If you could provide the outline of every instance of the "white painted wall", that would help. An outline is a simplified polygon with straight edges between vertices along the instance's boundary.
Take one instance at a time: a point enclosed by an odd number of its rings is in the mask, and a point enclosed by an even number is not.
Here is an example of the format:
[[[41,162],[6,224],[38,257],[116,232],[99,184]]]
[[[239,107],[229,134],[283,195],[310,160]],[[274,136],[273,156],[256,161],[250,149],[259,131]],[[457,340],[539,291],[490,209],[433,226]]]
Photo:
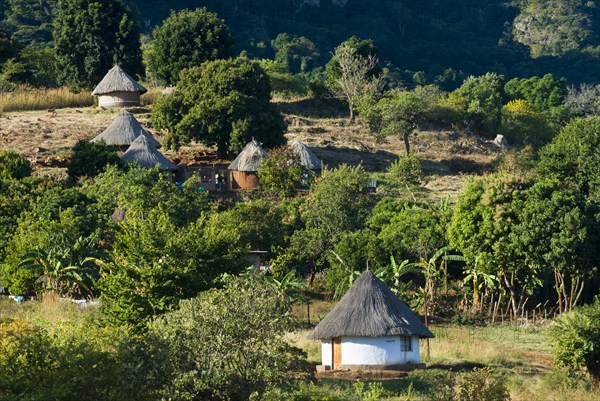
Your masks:
[[[330,340],[323,340],[321,345],[322,355],[322,365],[326,365],[333,366],[332,355],[332,341]]]
[[[409,362],[415,363],[419,363],[419,340],[417,336],[411,336],[412,346],[411,351],[401,351],[399,335],[391,337],[380,337],[376,338],[362,337],[342,337],[342,365],[392,365],[401,364]],[[329,349],[329,360],[331,360],[331,349]],[[322,356],[325,358],[325,351]]]
[[[98,105],[102,107],[108,108],[115,107],[123,107],[140,106],[140,94],[137,92],[114,92],[109,94],[100,95],[98,99]]]

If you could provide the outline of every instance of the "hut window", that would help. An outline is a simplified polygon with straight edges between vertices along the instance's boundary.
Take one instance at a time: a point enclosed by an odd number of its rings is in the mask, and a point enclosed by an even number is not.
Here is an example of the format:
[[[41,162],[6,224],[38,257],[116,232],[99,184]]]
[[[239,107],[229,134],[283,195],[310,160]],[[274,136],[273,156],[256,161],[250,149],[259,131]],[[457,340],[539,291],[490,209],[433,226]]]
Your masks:
[[[412,351],[412,345],[411,338],[407,336],[404,336],[400,337],[400,348],[402,352]]]

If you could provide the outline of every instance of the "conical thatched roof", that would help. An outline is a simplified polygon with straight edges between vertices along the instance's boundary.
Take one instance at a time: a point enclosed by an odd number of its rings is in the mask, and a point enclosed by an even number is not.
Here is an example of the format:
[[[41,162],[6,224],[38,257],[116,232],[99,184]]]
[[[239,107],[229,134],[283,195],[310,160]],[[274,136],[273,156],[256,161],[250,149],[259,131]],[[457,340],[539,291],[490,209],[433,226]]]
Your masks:
[[[269,157],[268,154],[258,141],[253,140],[248,143],[242,151],[229,166],[228,169],[233,170],[247,172],[255,172],[259,170],[261,161]]]
[[[144,129],[137,120],[130,112],[123,110],[111,123],[104,131],[91,140],[93,142],[104,140],[107,145],[114,146],[129,146],[140,134],[146,137],[151,145],[156,148],[160,148],[161,146],[160,142]]]
[[[314,331],[309,335],[308,339],[328,339],[340,336],[369,337],[377,337],[402,335],[406,336],[417,335],[422,338],[430,338],[434,335],[426,328],[415,313],[390,290],[388,286],[370,272],[366,271],[358,278],[340,301],[324,319],[316,326]]]
[[[296,140],[291,143],[290,146],[294,153],[298,155],[301,161],[302,166],[310,170],[321,170],[322,166],[321,161],[309,148],[300,141]]]
[[[145,88],[136,81],[128,74],[117,65],[111,68],[99,84],[95,88],[92,93],[92,96],[107,94],[115,92],[138,92],[141,94],[148,92],[146,88]]]
[[[157,166],[160,171],[169,170],[174,171],[178,169],[176,165],[170,161],[155,148],[151,144],[146,136],[140,135],[135,140],[128,149],[121,157],[122,161],[137,163],[141,166],[147,168],[153,168]]]

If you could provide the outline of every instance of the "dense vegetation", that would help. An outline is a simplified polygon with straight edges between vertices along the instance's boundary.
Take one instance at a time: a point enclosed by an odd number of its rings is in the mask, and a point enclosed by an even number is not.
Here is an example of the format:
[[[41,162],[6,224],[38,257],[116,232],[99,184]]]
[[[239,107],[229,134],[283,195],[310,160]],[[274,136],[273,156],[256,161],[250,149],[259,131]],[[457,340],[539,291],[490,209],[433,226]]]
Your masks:
[[[68,400],[83,396],[96,399],[256,400],[286,392],[302,398],[306,383],[296,388],[294,381],[312,377],[304,354],[285,336],[300,327],[290,308],[320,296],[339,298],[367,267],[417,310],[429,316],[463,322],[525,321],[530,313],[558,318],[552,327],[557,364],[574,386],[594,385],[599,379],[598,339],[598,285],[600,281],[600,90],[597,84],[598,39],[594,4],[568,0],[497,2],[409,2],[383,1],[368,5],[360,1],[205,1],[207,9],[174,13],[154,29],[133,20],[149,18],[157,25],[174,2],[98,0],[21,1],[0,2],[0,91],[12,91],[16,85],[53,86],[67,84],[74,90],[91,87],[113,63],[122,63],[131,74],[143,78],[145,60],[149,79],[176,87],[152,104],[151,125],[167,134],[165,146],[174,149],[195,142],[225,158],[238,151],[252,138],[263,142],[272,157],[261,165],[259,189],[220,196],[198,190],[197,177],[176,184],[169,174],[122,164],[113,149],[102,144],[76,143],[65,175],[44,175],[32,170],[28,161],[15,152],[0,152],[0,282],[11,295],[50,299],[58,297],[100,299],[99,308],[81,321],[54,324],[18,315],[0,315],[0,399]],[[336,106],[348,125],[363,123],[375,146],[397,135],[406,150],[384,171],[368,171],[362,164],[325,167],[315,178],[285,146],[286,119],[271,100],[273,94],[284,98],[301,97]],[[410,141],[426,125],[504,146],[502,161],[483,177],[474,177],[455,201],[432,204],[421,195],[428,178]],[[508,395],[503,379],[484,368],[436,386],[438,400],[470,399],[505,400]],[[270,262],[266,274],[247,270],[249,250],[262,251]],[[352,397],[377,400],[383,388],[358,384]],[[383,183],[378,194],[365,188],[374,175]],[[497,134],[502,134],[513,148],[508,150]],[[545,19],[548,6],[560,11]],[[139,42],[142,29],[153,33]]]

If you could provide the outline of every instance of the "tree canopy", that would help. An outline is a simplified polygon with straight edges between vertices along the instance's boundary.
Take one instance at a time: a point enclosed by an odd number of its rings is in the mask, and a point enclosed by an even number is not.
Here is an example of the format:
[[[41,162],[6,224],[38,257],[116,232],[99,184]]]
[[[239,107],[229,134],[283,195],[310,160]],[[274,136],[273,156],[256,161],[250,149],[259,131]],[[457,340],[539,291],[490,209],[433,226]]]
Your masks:
[[[230,60],[219,60],[207,62],[200,66],[184,70],[175,91],[158,99],[153,109],[152,122],[155,128],[167,130],[169,134],[166,145],[174,149],[195,139],[207,146],[215,146],[221,156],[229,152],[239,152],[253,138],[268,148],[285,144],[284,134],[286,126],[281,115],[270,101],[271,97],[271,89],[268,76],[257,63],[244,58]]]
[[[143,75],[142,55],[140,45],[140,28],[133,15],[121,0],[59,0],[57,13],[54,22],[54,28],[53,33],[59,73],[62,81],[75,88],[90,88],[97,84],[116,63],[133,76]]]
[[[152,35],[153,39],[147,53],[148,68],[152,75],[165,85],[175,85],[179,79],[181,71],[187,68],[198,66],[207,61],[230,58],[234,55],[233,40],[227,26],[215,13],[208,12],[205,7],[194,10],[185,10],[174,12],[159,26],[154,29]]]

